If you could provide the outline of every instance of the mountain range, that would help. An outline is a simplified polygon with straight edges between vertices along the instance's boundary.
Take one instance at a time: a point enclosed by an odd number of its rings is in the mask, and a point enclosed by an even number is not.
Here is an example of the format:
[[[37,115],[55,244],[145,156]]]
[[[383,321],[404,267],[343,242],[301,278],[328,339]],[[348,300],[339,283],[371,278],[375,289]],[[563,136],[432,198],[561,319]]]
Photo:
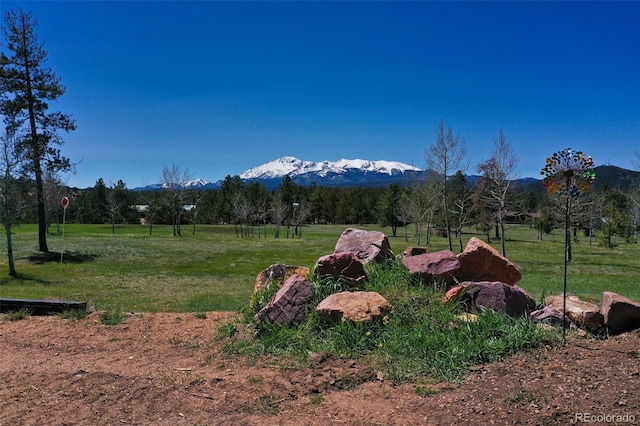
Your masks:
[[[281,157],[240,173],[238,177],[246,183],[257,181],[263,184],[269,190],[275,190],[286,176],[290,177],[292,181],[301,186],[308,186],[314,183],[319,186],[332,187],[348,187],[352,186],[367,187],[381,187],[394,183],[405,185],[418,181],[422,181],[434,173],[429,170],[422,170],[416,167],[399,162],[381,160],[377,161],[361,160],[362,159],[314,162],[301,160],[294,157]],[[596,171],[596,187],[605,186],[626,188],[635,179],[640,178],[640,172],[634,172],[614,166],[597,166]],[[183,188],[208,190],[221,188],[222,180],[215,182],[210,182],[203,179],[195,179],[184,183]],[[542,189],[538,179],[529,178],[515,180],[516,185],[530,187],[534,189]],[[163,188],[163,183],[134,188],[136,191],[159,190]],[[472,185],[480,176],[467,176],[468,183]]]

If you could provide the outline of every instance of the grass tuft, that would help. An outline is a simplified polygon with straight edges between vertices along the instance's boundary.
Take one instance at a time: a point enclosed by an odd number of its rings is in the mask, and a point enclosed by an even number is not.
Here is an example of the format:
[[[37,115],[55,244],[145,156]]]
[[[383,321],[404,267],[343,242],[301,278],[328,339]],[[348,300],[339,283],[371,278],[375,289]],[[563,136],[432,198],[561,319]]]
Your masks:
[[[122,323],[127,317],[119,311],[107,311],[100,315],[100,322],[105,325],[117,325]]]
[[[273,394],[267,394],[259,397],[259,402],[262,413],[274,415],[279,413],[280,409],[280,405],[281,401]]]
[[[529,404],[539,402],[546,401],[546,399],[542,393],[533,389],[523,386],[519,386],[512,392],[508,395],[505,401],[508,405],[514,405],[518,406],[522,408]]]
[[[5,319],[9,321],[16,321],[25,319],[29,317],[30,316],[30,312],[26,309],[20,309],[22,310],[11,311],[6,313],[5,315]]]
[[[438,393],[438,391],[429,386],[419,386],[414,389],[414,391],[419,397],[425,398],[434,395]]]
[[[78,320],[86,318],[88,316],[88,312],[86,310],[80,309],[68,309],[58,314],[58,318],[65,319]]]

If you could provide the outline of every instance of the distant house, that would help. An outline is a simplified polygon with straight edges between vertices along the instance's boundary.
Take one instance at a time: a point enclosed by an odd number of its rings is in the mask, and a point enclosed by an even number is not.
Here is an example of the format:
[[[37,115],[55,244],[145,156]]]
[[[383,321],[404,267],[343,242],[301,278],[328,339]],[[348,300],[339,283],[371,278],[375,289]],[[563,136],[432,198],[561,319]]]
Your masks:
[[[146,210],[147,211],[149,206],[147,205],[134,205],[130,207],[135,210],[138,214],[138,215],[142,214],[146,214]]]

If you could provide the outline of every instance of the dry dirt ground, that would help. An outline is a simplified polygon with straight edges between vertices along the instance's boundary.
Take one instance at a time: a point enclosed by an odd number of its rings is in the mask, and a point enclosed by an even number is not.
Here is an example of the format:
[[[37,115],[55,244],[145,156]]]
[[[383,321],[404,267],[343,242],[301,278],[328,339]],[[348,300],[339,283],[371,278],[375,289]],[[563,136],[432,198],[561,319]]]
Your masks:
[[[473,367],[464,383],[419,383],[395,385],[354,361],[318,357],[312,369],[284,369],[265,359],[252,363],[243,358],[230,358],[220,351],[224,343],[214,338],[218,327],[231,319],[234,314],[210,312],[204,320],[192,314],[163,314],[135,313],[118,326],[101,325],[98,312],[80,320],[66,320],[55,317],[32,317],[10,322],[0,315],[0,425],[375,425],[456,425],[504,424],[561,425],[602,420],[601,424],[638,424],[640,420],[640,332],[636,331],[604,340],[573,337],[566,346],[542,348],[510,357],[498,363]]]

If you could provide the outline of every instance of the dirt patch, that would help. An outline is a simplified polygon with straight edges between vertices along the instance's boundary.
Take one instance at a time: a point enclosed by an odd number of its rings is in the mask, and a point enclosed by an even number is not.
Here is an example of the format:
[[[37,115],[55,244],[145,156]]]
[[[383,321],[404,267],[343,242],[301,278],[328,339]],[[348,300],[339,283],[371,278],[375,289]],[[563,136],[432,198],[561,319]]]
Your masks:
[[[460,425],[495,424],[565,425],[586,420],[610,420],[608,424],[639,424],[640,418],[640,335],[638,331],[602,340],[575,337],[564,347],[542,348],[513,356],[499,363],[472,367],[466,382],[434,384],[423,378],[412,384],[395,385],[356,361],[338,359],[321,354],[314,358],[314,368],[286,369],[266,357],[255,362],[229,357],[220,351],[224,342],[214,339],[218,327],[232,319],[233,313],[210,312],[204,320],[192,314],[133,314],[122,324],[111,326],[100,324],[98,312],[82,320],[65,320],[55,317],[33,317],[8,323],[0,314],[0,425],[120,425],[124,424],[161,425],[319,425],[334,424],[357,425]]]

